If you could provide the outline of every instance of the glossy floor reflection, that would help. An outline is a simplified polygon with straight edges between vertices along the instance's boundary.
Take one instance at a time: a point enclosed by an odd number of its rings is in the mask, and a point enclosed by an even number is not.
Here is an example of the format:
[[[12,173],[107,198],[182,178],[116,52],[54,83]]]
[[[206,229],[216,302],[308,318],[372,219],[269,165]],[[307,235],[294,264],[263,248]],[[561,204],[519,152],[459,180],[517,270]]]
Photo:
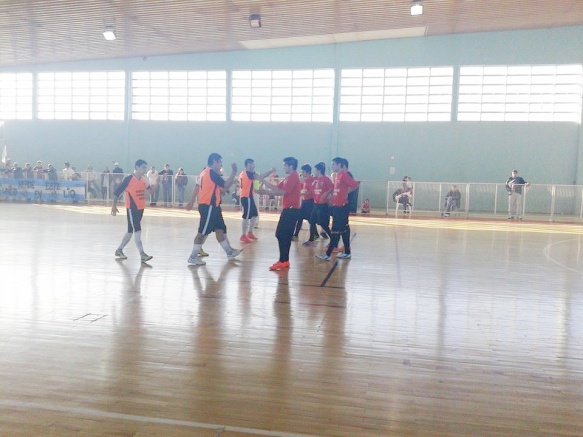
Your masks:
[[[293,243],[290,272],[270,272],[266,269],[278,258],[274,235],[277,214],[263,214],[257,232],[260,241],[247,245],[239,259],[229,262],[212,235],[205,245],[207,266],[191,267],[186,265],[199,215],[179,210],[147,210],[143,223],[143,247],[155,258],[143,266],[132,241],[125,250],[129,260],[116,261],[112,255],[125,230],[125,213],[112,218],[105,207],[72,207],[0,203],[0,276],[0,434],[9,436],[128,435],[151,436],[271,436],[314,435],[343,436],[428,435],[583,435],[583,226],[563,224],[357,217],[351,220],[354,259],[329,263],[314,258],[325,244],[308,249]],[[238,247],[240,213],[225,212],[230,239]]]

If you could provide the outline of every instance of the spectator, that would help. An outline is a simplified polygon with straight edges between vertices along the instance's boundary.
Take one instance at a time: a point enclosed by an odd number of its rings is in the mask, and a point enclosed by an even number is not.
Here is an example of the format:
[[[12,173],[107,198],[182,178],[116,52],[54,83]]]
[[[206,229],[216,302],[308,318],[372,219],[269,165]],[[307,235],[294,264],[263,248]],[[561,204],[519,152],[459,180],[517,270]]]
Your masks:
[[[513,170],[510,176],[506,182],[506,187],[508,194],[508,205],[509,220],[517,219],[522,220],[523,216],[523,212],[522,197],[523,187],[530,186],[530,183],[525,181],[519,174],[517,170]]]
[[[158,198],[159,192],[159,177],[155,167],[153,165],[147,173],[147,177],[150,185],[150,206],[156,206]]]
[[[14,162],[12,169],[12,177],[15,179],[22,179],[23,177],[23,171],[21,167],[19,166],[17,162]]]
[[[31,164],[27,162],[25,165],[23,169],[23,177],[27,179],[33,179],[33,170]]]
[[[165,164],[163,170],[159,174],[161,177],[161,183],[162,187],[165,206],[169,206],[172,201],[172,184],[174,172],[170,168],[170,164]]]
[[[120,167],[118,162],[114,162],[114,168],[113,168],[111,173],[114,175],[112,175],[113,181],[112,180],[113,187],[112,192],[114,192],[121,184],[123,180],[123,176],[124,172],[122,168]]]
[[[64,167],[62,171],[63,175],[63,180],[68,181],[73,180],[75,172],[70,166],[70,164],[69,162],[65,162],[64,165]]]
[[[87,188],[87,192],[91,194],[93,198],[98,197],[98,193],[96,181],[97,177],[97,173],[96,173],[90,164],[80,177],[84,180]]]
[[[461,193],[456,185],[452,185],[450,191],[446,195],[445,201],[445,205],[446,209],[442,217],[449,217],[451,212],[455,210],[456,212],[459,208],[461,203]]]
[[[175,177],[176,188],[177,192],[178,204],[179,208],[183,208],[184,196],[185,189],[188,182],[188,178],[185,174],[183,168],[179,168],[177,173]]]
[[[393,199],[396,203],[400,203],[403,207],[405,213],[409,213],[411,209],[412,205],[411,199],[413,194],[413,188],[410,176],[404,176],[399,188],[393,193]]]
[[[34,176],[37,179],[45,179],[45,175],[44,174],[45,172],[43,168],[42,162],[39,160],[38,160],[35,167],[33,168]]]
[[[363,202],[361,209],[361,213],[364,214],[370,214],[371,210],[370,202],[368,198]]]
[[[110,185],[110,171],[107,165],[106,165],[101,175],[101,187],[102,199],[106,199],[107,196],[108,198],[108,188]]]
[[[55,167],[51,166],[53,165],[49,163],[47,169],[44,170],[48,177],[46,178],[51,181],[58,181],[58,175]]]

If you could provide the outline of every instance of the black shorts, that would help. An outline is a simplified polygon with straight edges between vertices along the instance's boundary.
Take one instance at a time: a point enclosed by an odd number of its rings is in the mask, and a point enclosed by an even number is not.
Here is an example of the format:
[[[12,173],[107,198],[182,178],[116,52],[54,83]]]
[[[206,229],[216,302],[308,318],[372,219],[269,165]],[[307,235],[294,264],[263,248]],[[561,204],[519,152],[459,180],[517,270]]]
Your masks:
[[[141,221],[143,216],[144,210],[140,210],[136,208],[131,208],[131,207],[126,210],[127,215],[128,229],[128,233],[132,233],[136,232],[141,231]]]
[[[328,227],[330,221],[329,204],[315,204],[312,214],[312,221],[316,224],[321,226]]]
[[[348,204],[340,207],[332,207],[333,215],[333,221],[332,225],[331,232],[336,233],[342,233],[348,230],[350,208]]]
[[[248,197],[250,198],[241,198],[241,204],[243,207],[243,213],[242,218],[245,219],[250,219],[254,217],[258,217],[258,211],[253,197]]]
[[[213,206],[209,205],[199,204],[198,209],[200,216],[200,222],[198,232],[203,235],[208,235],[213,232],[219,230],[226,231],[226,226],[223,219],[221,207]]]

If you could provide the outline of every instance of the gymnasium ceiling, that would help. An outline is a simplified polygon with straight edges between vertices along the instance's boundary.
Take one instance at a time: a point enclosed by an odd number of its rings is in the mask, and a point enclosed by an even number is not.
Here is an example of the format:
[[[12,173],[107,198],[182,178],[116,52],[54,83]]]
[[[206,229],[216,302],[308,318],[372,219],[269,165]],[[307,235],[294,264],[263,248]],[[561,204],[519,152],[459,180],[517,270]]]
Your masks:
[[[5,0],[0,2],[0,67],[96,59],[134,57],[243,50],[377,39],[555,27],[583,25],[583,0],[423,0],[424,15],[414,17],[410,15],[411,0]],[[102,34],[105,26],[114,26],[118,40],[106,42]],[[262,28],[250,28],[249,14],[261,14]]]

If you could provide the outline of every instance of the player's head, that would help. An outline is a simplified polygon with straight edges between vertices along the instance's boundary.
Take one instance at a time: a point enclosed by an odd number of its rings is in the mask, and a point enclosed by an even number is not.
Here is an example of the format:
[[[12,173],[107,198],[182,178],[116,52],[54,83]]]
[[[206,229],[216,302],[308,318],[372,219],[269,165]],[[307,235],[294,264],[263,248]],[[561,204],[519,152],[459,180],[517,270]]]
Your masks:
[[[207,164],[209,167],[213,167],[215,165],[220,162],[222,165],[222,157],[220,154],[216,153],[211,153],[208,158],[207,163]]]
[[[287,157],[283,159],[284,171],[285,169],[288,174],[287,170],[291,170],[290,173],[297,170],[298,162],[299,161],[295,158],[291,157]]]
[[[323,162],[321,162],[315,165],[315,170],[319,172],[321,176],[325,175],[326,169],[325,163]]]
[[[331,162],[331,170],[334,172],[336,172],[341,169],[341,166],[343,159],[344,158],[338,157],[334,158],[333,158]]]
[[[306,162],[301,168],[302,173],[304,176],[308,176],[310,175],[312,171],[312,167],[308,164]]]
[[[143,175],[147,170],[147,163],[146,161],[142,159],[138,159],[135,163],[135,171],[141,175]]]
[[[255,169],[255,163],[253,159],[249,158],[244,161],[244,163],[245,169],[248,171],[254,171]]]
[[[513,177],[519,176],[518,175],[518,170],[514,169],[513,171],[512,169],[512,173],[511,171]]]

